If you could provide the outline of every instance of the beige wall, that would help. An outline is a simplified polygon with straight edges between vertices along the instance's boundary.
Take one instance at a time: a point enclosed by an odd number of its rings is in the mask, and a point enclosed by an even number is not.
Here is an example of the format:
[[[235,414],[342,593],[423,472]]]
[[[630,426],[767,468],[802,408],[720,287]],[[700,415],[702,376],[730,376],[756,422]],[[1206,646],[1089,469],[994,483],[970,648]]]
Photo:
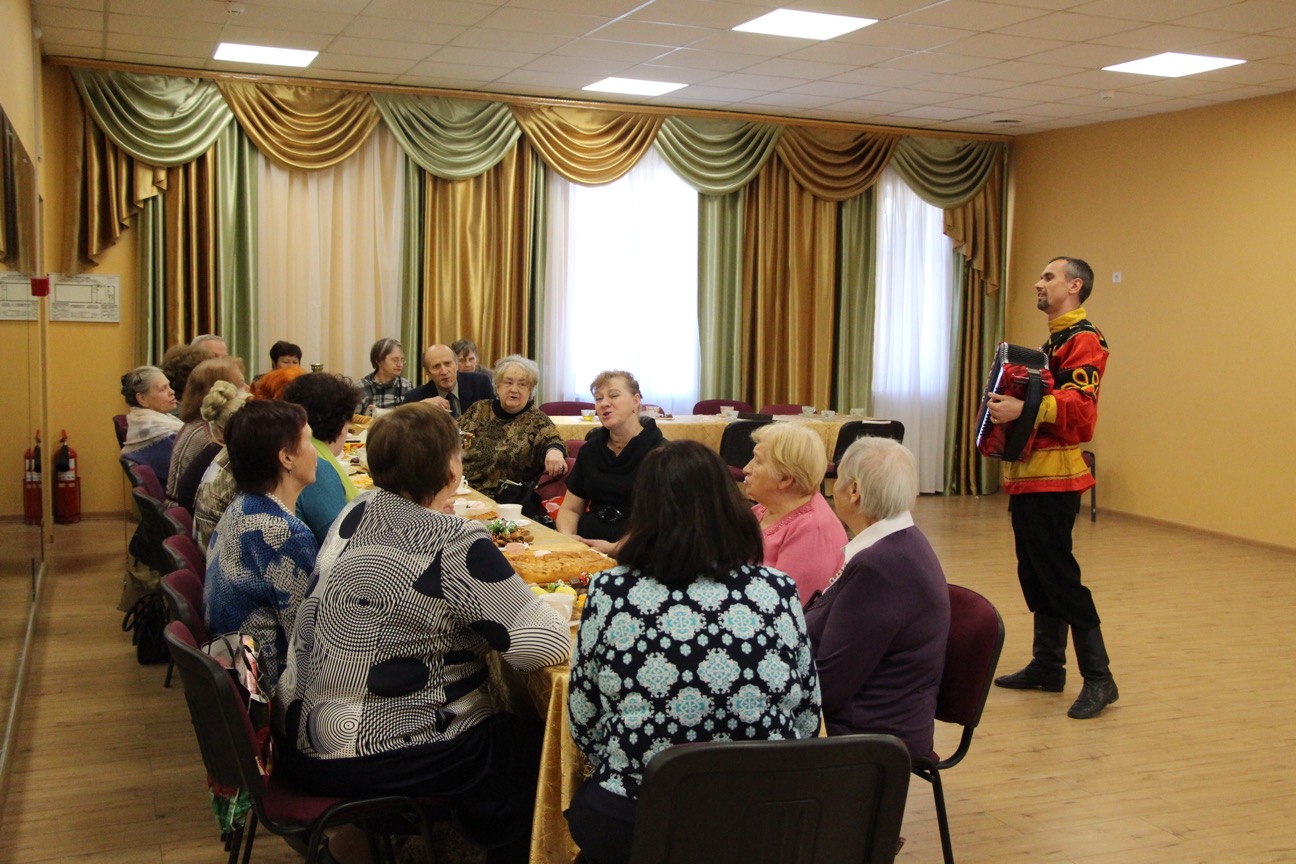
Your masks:
[[[32,433],[38,425],[38,402],[33,398],[31,384],[37,373],[38,335],[36,322],[6,322],[0,322],[0,381],[0,409],[6,421],[0,424],[0,518],[22,516],[23,453],[30,446]],[[29,155],[37,157],[37,104],[35,51],[32,39],[30,8],[27,0],[0,0],[0,102]]]
[[[1100,419],[1093,447],[1099,460],[1099,506],[1296,548],[1296,456],[1291,443],[1296,413],[1288,379],[1296,366],[1291,347],[1296,338],[1296,219],[1296,93],[1198,110],[1023,137],[1015,145],[1015,193],[1007,320],[1008,340],[1039,345],[1046,333],[1045,317],[1034,308],[1033,282],[1048,258],[1061,253],[1087,259],[1096,271],[1095,291],[1086,308],[1108,339],[1112,352],[1101,394]],[[1112,285],[1113,270],[1122,272],[1122,284]]]

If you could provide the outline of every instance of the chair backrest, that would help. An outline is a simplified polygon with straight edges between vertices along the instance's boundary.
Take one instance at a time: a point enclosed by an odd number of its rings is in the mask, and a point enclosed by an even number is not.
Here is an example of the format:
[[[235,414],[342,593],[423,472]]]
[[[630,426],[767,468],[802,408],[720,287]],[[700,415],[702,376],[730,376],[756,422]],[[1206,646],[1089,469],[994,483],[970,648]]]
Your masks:
[[[176,621],[167,625],[164,633],[175,667],[180,673],[187,704],[206,768],[212,780],[221,785],[247,789],[258,806],[265,787],[257,761],[256,737],[250,719],[226,669],[200,649],[194,636],[183,623]]]
[[[193,522],[192,512],[180,505],[166,509],[163,516],[173,530],[173,533],[192,536]]]
[[[802,413],[802,404],[780,403],[765,404],[760,409],[760,413],[766,414],[785,415],[798,415]]]
[[[201,574],[200,578],[205,578],[206,566],[206,557],[190,535],[174,534],[165,538],[162,542],[163,549],[173,566],[172,570],[188,570],[196,575]]]
[[[908,752],[900,741],[891,735],[854,735],[793,741],[711,742],[670,747],[656,755],[646,770],[637,808],[631,864],[791,864],[855,864],[893,861],[905,805],[911,767]]]
[[[943,671],[937,701],[936,719],[974,729],[979,722],[993,678],[1004,640],[1004,625],[998,611],[985,597],[967,588],[952,584],[948,586],[950,604],[950,625]]]
[[[854,441],[863,437],[873,437],[890,438],[903,444],[904,432],[903,422],[891,420],[853,420],[843,423],[839,431],[831,461],[835,464],[840,462],[845,452]]]
[[[734,468],[742,468],[752,459],[755,443],[751,437],[751,432],[773,421],[767,420],[737,420],[728,424],[723,431],[719,451],[720,455],[727,465]]]
[[[583,439],[569,439],[564,442],[566,447],[568,456],[574,459],[577,455],[581,447],[583,447],[585,440]]]
[[[539,406],[539,410],[548,416],[578,416],[582,410],[593,410],[595,406],[594,402],[576,401],[554,401],[543,403]]]
[[[164,502],[166,498],[165,488],[151,466],[131,460],[128,456],[122,456],[121,461],[131,481],[133,486],[141,487],[153,498],[160,502]]]
[[[731,406],[742,412],[752,412],[752,406],[744,401],[731,399],[710,399],[697,402],[693,407],[692,414],[697,415],[718,415],[722,406]]]
[[[164,576],[161,582],[161,589],[171,613],[170,620],[178,620],[186,626],[196,641],[203,643],[210,639],[203,617],[203,584],[197,575],[187,569],[174,571]]]
[[[113,416],[114,429],[117,439],[119,448],[125,445],[128,428],[127,414],[118,414]]]

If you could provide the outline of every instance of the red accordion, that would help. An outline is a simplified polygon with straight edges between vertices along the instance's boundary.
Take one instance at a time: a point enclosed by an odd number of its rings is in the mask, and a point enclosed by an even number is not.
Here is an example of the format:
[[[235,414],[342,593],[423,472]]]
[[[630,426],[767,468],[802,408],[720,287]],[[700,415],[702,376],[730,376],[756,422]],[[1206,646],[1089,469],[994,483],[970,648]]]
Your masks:
[[[977,423],[976,442],[979,452],[986,457],[1012,461],[1024,461],[1029,455],[1036,434],[1035,420],[1042,398],[1051,391],[1053,383],[1052,376],[1047,367],[1047,356],[1040,350],[1000,342],[984,391]],[[1023,411],[1018,419],[1009,423],[993,424],[987,409],[991,394],[1004,394],[1023,400]]]

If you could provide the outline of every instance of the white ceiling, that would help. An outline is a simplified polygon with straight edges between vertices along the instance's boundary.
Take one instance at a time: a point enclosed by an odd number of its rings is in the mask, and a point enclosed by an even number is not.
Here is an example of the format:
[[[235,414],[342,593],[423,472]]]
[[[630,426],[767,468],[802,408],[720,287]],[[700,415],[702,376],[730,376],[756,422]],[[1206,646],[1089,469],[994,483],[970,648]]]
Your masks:
[[[256,72],[276,76],[718,110],[964,132],[1019,134],[1179,110],[1296,90],[1296,0],[784,0],[435,0],[245,0],[232,15],[223,0],[32,0],[44,55],[219,72]],[[826,42],[732,32],[731,27],[779,7],[878,18],[880,23]],[[1245,58],[1244,65],[1174,80],[1101,71],[1101,67],[1167,51]],[[220,40],[318,50],[320,56],[305,70],[249,66],[210,60]],[[687,83],[687,87],[655,99],[585,93],[580,88],[609,75]]]

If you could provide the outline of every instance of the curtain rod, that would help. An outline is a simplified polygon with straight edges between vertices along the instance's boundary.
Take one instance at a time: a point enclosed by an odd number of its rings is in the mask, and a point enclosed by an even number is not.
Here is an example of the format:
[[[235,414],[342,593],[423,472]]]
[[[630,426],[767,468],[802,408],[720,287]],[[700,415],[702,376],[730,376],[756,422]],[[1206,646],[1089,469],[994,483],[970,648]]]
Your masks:
[[[557,106],[656,115],[696,117],[770,123],[788,126],[831,129],[946,139],[1011,143],[1014,136],[979,133],[964,133],[823,120],[785,118],[776,116],[729,111],[579,100],[396,85],[387,85],[309,78],[296,78],[247,73],[218,72],[57,56],[43,57],[43,62],[58,66],[106,69],[144,74],[165,74],[216,80],[229,80],[307,86],[350,91],[398,93],[424,95],[529,106]]]

